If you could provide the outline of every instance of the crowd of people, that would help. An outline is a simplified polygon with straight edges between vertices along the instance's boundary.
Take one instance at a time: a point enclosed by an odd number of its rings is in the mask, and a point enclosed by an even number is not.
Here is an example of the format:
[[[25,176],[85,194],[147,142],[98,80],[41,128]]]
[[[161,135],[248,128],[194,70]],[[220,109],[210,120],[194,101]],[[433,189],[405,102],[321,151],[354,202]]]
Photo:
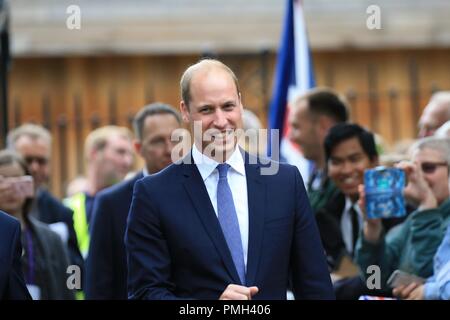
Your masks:
[[[292,296],[297,299],[357,299],[363,296],[380,296],[401,299],[450,299],[450,129],[450,92],[436,92],[420,116],[418,137],[401,157],[402,161],[384,161],[374,133],[350,120],[348,104],[337,92],[327,88],[315,88],[297,97],[291,104],[289,119],[291,142],[297,144],[310,167],[309,179],[304,182],[296,166],[264,158],[262,149],[239,142],[235,132],[242,128],[262,129],[259,120],[243,108],[238,80],[232,70],[218,60],[205,59],[187,68],[181,79],[181,97],[180,112],[170,105],[156,102],[145,106],[133,117],[133,133],[126,127],[106,126],[92,131],[85,140],[84,155],[86,172],[71,185],[65,198],[59,200],[50,193],[48,186],[51,169],[52,137],[48,130],[37,124],[24,124],[8,132],[6,149],[0,152],[0,299],[82,300],[169,299],[285,299]],[[364,172],[381,165],[394,166],[404,171],[407,181],[403,191],[407,214],[400,218],[370,219],[366,212]],[[192,144],[179,156],[174,134],[185,122],[193,133]],[[398,269],[419,280],[392,286],[387,280]],[[68,281],[70,265],[80,269],[79,286],[72,287]],[[368,286],[371,265],[379,267],[379,286]],[[135,155],[142,158],[144,166],[136,172],[131,172]],[[277,167],[276,173],[263,174],[268,167]]]

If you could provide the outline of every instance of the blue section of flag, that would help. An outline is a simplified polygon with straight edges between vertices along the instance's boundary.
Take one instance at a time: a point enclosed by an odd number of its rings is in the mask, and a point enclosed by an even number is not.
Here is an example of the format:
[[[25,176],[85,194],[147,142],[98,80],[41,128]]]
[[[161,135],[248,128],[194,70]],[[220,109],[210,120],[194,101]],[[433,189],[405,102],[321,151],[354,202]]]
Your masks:
[[[289,87],[294,86],[300,86],[296,77],[296,59],[306,59],[309,66],[309,70],[300,70],[300,72],[308,72],[307,78],[309,83],[300,87],[312,88],[315,84],[314,77],[309,48],[306,34],[299,35],[294,32],[295,25],[294,24],[294,0],[288,0],[286,10],[282,38],[278,54],[272,98],[269,108],[269,129],[279,129],[280,134],[279,138],[282,139],[285,121]],[[302,57],[295,51],[296,41],[298,45],[306,46],[307,55]],[[268,147],[268,154],[271,155],[271,144],[269,140]],[[303,19],[302,15],[300,18]]]

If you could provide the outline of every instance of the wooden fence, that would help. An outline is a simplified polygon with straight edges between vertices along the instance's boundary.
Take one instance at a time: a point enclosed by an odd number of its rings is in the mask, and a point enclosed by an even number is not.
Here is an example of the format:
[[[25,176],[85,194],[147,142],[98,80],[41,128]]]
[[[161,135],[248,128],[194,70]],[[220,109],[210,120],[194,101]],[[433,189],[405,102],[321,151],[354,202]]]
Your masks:
[[[40,123],[49,129],[53,136],[51,188],[56,195],[63,196],[66,183],[84,171],[82,150],[85,136],[93,129],[106,124],[116,124],[130,127],[133,116],[145,104],[157,101],[168,103],[178,108],[179,102],[179,78],[186,67],[197,60],[199,56],[152,56],[97,57],[23,58],[13,60],[9,81],[9,123],[11,129],[25,122]],[[450,88],[450,50],[364,51],[315,52],[313,56],[317,84],[329,86],[346,95],[351,107],[352,119],[382,135],[389,146],[399,140],[415,137],[417,120],[433,91]],[[265,123],[272,87],[272,82],[275,63],[275,54],[267,52],[256,54],[245,54],[218,56],[235,71],[240,81],[244,105],[254,111]],[[137,161],[136,168],[142,164]]]

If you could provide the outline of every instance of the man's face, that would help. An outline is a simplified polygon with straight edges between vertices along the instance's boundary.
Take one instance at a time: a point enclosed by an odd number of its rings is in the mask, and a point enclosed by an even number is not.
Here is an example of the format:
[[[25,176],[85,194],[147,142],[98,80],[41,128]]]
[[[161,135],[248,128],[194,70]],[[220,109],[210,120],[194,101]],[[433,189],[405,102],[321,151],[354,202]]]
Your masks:
[[[142,141],[137,142],[136,145],[137,152],[144,158],[148,172],[151,173],[155,173],[163,169],[171,163],[171,153],[174,146],[177,142],[171,142],[171,136],[172,132],[180,127],[180,126],[174,115],[168,114],[156,114],[145,118],[142,135]]]
[[[242,113],[243,109],[240,97],[235,84],[232,78],[226,71],[216,68],[217,69],[201,70],[196,73],[191,80],[190,89],[191,100],[188,107],[182,100],[181,107],[182,114],[184,120],[189,122],[194,132],[194,137],[196,145],[207,155],[212,155],[207,150],[214,150],[216,159],[219,158],[223,161],[229,156],[236,146],[235,130],[242,127]],[[200,135],[194,128],[194,122],[198,122],[201,124],[202,134]],[[213,137],[207,133],[213,133]]]
[[[372,162],[364,151],[357,137],[352,137],[336,145],[332,151],[328,164],[329,175],[336,185],[343,193],[354,201],[358,198],[358,185],[363,184],[364,170],[377,166],[377,161],[375,158]]]
[[[39,187],[47,183],[49,178],[50,170],[50,146],[45,140],[40,138],[34,139],[28,136],[24,135],[17,139],[15,145],[15,150],[23,157],[27,164],[29,170],[34,179],[35,187]]]
[[[289,116],[289,122],[291,127],[290,136],[291,141],[297,143],[302,149],[304,156],[308,159],[316,161],[320,158],[320,153],[322,149],[323,139],[321,139],[317,129],[317,121],[311,114],[308,109],[308,104],[307,100],[300,100],[293,110],[293,111]]]
[[[14,213],[21,210],[25,202],[26,198],[16,192],[11,192],[11,188],[8,188],[8,190],[0,190],[0,210],[10,213]],[[16,163],[5,165],[0,166],[0,174],[3,178],[20,177],[25,175],[24,171],[20,165]]]
[[[448,113],[447,106],[443,105],[442,104],[432,100],[425,108],[419,121],[419,138],[427,137],[428,136],[432,136],[438,128],[444,124],[448,119],[447,117]]]
[[[127,173],[130,171],[133,161],[132,143],[129,139],[123,136],[115,134],[110,137],[104,149],[97,151],[94,157],[98,169],[107,185],[111,185],[124,179]]]
[[[444,158],[441,153],[433,149],[425,148],[426,149],[418,150],[413,153],[413,160],[422,170],[423,175],[430,187],[437,200],[438,204],[440,204],[446,200],[449,196],[449,188],[448,179],[449,169]]]

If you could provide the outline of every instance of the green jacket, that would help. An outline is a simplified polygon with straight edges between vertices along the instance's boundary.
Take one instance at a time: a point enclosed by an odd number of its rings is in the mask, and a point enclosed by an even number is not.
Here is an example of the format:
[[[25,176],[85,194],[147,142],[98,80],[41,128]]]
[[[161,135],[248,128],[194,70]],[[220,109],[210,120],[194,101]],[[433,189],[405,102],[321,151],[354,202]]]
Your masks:
[[[308,196],[310,203],[312,209],[314,213],[316,213],[327,204],[329,200],[333,198],[339,191],[333,182],[329,177],[326,177],[323,182],[319,190],[311,190],[311,188],[308,188]]]
[[[403,223],[390,230],[386,235],[383,233],[378,242],[374,244],[365,240],[361,235],[356,246],[356,253],[355,260],[360,266],[364,279],[373,274],[366,272],[369,265],[376,265],[380,267],[381,275],[381,285],[385,289],[387,278],[397,269],[426,278],[433,274],[433,257],[443,239],[446,228],[450,221],[450,199],[448,199],[438,208],[413,212]]]

